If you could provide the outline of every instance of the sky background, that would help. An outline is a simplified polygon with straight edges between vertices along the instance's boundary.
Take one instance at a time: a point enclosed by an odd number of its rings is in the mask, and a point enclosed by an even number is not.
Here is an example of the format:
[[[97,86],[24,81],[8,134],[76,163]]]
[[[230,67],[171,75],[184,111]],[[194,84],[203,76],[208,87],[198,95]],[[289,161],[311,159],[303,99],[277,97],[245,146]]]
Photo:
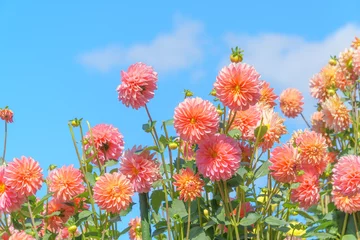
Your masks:
[[[334,0],[324,1],[235,1],[220,2],[216,1],[183,1],[179,2],[159,1],[108,1],[102,4],[95,1],[63,1],[57,4],[46,1],[1,1],[0,7],[0,107],[9,106],[14,112],[14,123],[9,126],[7,160],[24,155],[34,157],[45,170],[52,163],[59,165],[78,164],[67,125],[68,120],[82,117],[93,126],[100,123],[109,123],[117,127],[124,136],[126,147],[151,144],[151,137],[142,131],[141,127],[147,120],[145,109],[135,110],[123,106],[117,99],[116,87],[120,84],[120,71],[127,69],[130,64],[141,61],[154,67],[159,76],[158,89],[149,107],[154,119],[160,121],[172,118],[174,108],[183,100],[183,89],[189,89],[206,100],[219,70],[229,63],[230,48],[237,45],[245,50],[244,61],[255,66],[263,80],[269,81],[277,94],[289,87],[296,87],[305,94],[305,115],[308,119],[314,110],[314,101],[309,97],[308,80],[327,63],[330,55],[336,55],[349,46],[355,35],[360,37],[359,0],[347,1],[347,5]],[[289,132],[305,126],[300,118],[285,120]],[[125,228],[130,217],[135,217],[137,210],[131,216],[124,218],[120,229]],[[4,128],[0,126],[0,137]]]

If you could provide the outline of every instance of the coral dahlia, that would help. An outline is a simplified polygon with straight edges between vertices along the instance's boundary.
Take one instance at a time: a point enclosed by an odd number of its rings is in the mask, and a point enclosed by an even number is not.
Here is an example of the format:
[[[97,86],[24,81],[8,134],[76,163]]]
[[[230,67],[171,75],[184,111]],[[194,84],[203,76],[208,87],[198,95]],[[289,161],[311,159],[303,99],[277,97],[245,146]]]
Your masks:
[[[16,232],[11,235],[9,239],[10,240],[35,240],[35,238],[30,235],[29,235],[24,231],[19,231],[21,232]]]
[[[189,168],[185,168],[187,169],[182,169],[179,174],[175,174],[173,177],[175,181],[173,185],[177,187],[177,191],[180,191],[180,195],[179,199],[184,201],[185,202],[190,201],[194,201],[197,197],[201,197],[201,192],[203,189],[204,183],[200,178],[198,174],[194,174],[194,172]]]
[[[273,109],[264,109],[262,113],[263,120],[262,125],[263,126],[267,126],[267,131],[264,136],[260,145],[264,151],[265,150],[272,148],[275,142],[279,142],[282,135],[287,133],[286,128],[284,124],[285,119],[281,118],[278,114],[278,113],[274,112]]]
[[[19,209],[21,205],[25,202],[26,196],[24,195],[19,194],[13,189],[11,187],[7,182],[4,175],[5,175],[5,171],[6,167],[1,165],[0,170],[0,210],[1,212],[10,213],[15,210]]]
[[[0,119],[4,120],[7,123],[12,123],[13,121],[13,113],[10,109],[6,108],[2,109],[0,111]]]
[[[304,133],[299,136],[296,140],[296,144],[298,147],[302,161],[306,163],[315,165],[319,163],[324,160],[326,155],[327,149],[326,139],[320,134],[313,131],[305,131]]]
[[[248,140],[254,140],[255,136],[254,135],[254,131],[257,126],[258,126],[261,119],[261,114],[262,114],[259,106],[255,105],[254,106],[250,106],[247,110],[243,111],[238,111],[235,116],[234,120],[231,126],[231,129],[236,129],[240,130],[241,134],[242,134],[241,137]],[[229,114],[229,119],[233,119],[233,114]]]
[[[344,195],[339,191],[337,191],[333,189],[332,194],[332,200],[337,209],[338,209],[343,212],[350,214],[360,211],[360,193],[357,193],[353,195],[347,196],[348,195]]]
[[[352,195],[360,192],[360,157],[353,155],[348,155],[340,158],[333,168],[333,174],[332,178],[333,184],[333,190],[338,191],[343,195]]]
[[[294,88],[289,88],[285,90],[280,94],[280,108],[283,113],[286,117],[293,118],[297,117],[298,115],[302,113],[303,109],[304,102],[303,101],[304,99],[300,91]]]
[[[258,105],[264,108],[272,108],[276,105],[275,101],[278,97],[274,92],[273,93],[274,89],[270,87],[269,83],[265,81],[261,81],[261,87],[260,92],[261,96],[258,102]]]
[[[290,197],[292,202],[299,203],[301,208],[307,209],[313,205],[317,204],[319,202],[320,198],[320,191],[319,180],[317,174],[312,172],[305,172],[304,174],[298,177],[297,182],[300,182],[300,186],[298,188],[294,189],[291,190],[291,197]]]
[[[141,219],[138,217],[131,219],[128,225],[129,225],[130,228],[129,233],[130,240],[142,240],[141,222]]]
[[[288,183],[292,182],[296,179],[297,175],[297,168],[298,154],[297,150],[293,147],[285,144],[285,145],[277,147],[272,151],[270,160],[269,161],[272,165],[268,168],[271,170],[271,174],[276,181],[284,183]]]
[[[350,120],[349,111],[342,101],[341,100],[337,95],[334,95],[326,100],[322,105],[322,112],[324,115],[325,124],[327,128],[332,129],[337,133],[347,129],[348,128],[350,124]]]

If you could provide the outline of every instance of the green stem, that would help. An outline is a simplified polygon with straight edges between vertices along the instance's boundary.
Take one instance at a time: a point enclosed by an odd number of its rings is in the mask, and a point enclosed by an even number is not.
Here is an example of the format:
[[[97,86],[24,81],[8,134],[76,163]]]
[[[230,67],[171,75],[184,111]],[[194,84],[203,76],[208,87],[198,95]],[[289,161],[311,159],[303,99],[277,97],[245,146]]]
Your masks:
[[[190,229],[191,213],[191,201],[188,201],[188,216],[187,229],[187,233],[186,240],[190,239],[189,238]]]
[[[202,214],[200,206],[200,200],[198,197],[197,201],[197,205],[199,214],[199,222],[201,228],[202,226]]]
[[[35,223],[33,214],[31,208],[31,206],[29,201],[28,199],[28,204],[27,202],[28,206],[29,214],[30,216],[33,228],[33,230],[35,234],[36,239],[39,240],[39,238],[38,231],[37,231]],[[5,220],[6,222],[6,219]]]
[[[141,220],[142,239],[145,240],[151,240],[151,231],[149,215],[150,210],[149,207],[147,193],[139,193],[140,210]]]
[[[341,240],[344,235],[346,231],[348,219],[349,214],[347,213],[346,213],[342,229],[341,238],[340,238]]]
[[[230,121],[230,119],[232,111],[230,111],[228,122],[227,126],[225,130],[225,134],[228,132],[230,128],[236,117],[237,112],[236,110],[232,117]]]
[[[4,164],[6,162],[5,159],[6,152],[7,138],[7,123],[5,120],[5,127],[4,142],[4,147],[3,151],[2,162],[1,164]]]
[[[300,113],[301,116],[305,123],[306,123],[307,127],[311,129],[311,127],[307,120],[306,119],[303,115],[304,114]]]
[[[167,226],[168,235],[168,239],[171,240],[171,222],[169,214],[169,208],[168,199],[168,195],[166,187],[166,184],[163,183],[163,189],[165,197],[166,210]]]
[[[360,237],[359,233],[357,220],[355,214],[356,213],[351,214],[353,215],[354,223],[355,226],[357,239],[360,239]]]

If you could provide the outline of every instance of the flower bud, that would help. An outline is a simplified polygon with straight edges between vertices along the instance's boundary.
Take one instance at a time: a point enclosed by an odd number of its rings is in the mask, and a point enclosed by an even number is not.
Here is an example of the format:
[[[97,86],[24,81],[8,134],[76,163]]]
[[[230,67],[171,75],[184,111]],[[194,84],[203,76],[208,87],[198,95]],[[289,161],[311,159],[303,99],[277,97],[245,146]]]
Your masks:
[[[168,145],[171,150],[173,150],[177,149],[178,145],[176,142],[170,142]]]
[[[52,163],[49,167],[49,170],[53,170],[57,168],[57,166],[53,164]]]
[[[73,226],[68,227],[68,231],[73,234],[76,232],[77,228],[77,226],[75,225],[71,225]]]
[[[193,95],[193,93],[189,90],[184,90],[185,96],[186,97],[192,97]]]
[[[337,64],[336,59],[332,58],[331,58],[328,63],[330,64],[328,65],[335,66]]]
[[[214,89],[212,89],[210,93],[211,96],[212,94],[212,96],[216,97],[216,90]]]
[[[204,209],[203,212],[205,217],[208,218],[209,218],[209,211],[206,209]]]

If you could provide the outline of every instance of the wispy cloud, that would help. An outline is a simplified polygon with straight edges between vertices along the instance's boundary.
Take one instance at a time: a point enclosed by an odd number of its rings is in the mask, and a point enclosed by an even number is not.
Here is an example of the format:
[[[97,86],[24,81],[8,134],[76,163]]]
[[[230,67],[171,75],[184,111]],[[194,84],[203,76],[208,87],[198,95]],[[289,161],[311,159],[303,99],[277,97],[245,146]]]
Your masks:
[[[106,72],[123,65],[139,61],[152,65],[158,72],[169,72],[187,69],[194,65],[198,64],[202,61],[204,52],[204,32],[203,25],[199,22],[186,19],[179,17],[174,17],[174,29],[170,32],[160,34],[150,41],[145,43],[137,43],[127,47],[123,47],[121,43],[109,45],[80,54],[77,59],[82,65],[102,72]]]

